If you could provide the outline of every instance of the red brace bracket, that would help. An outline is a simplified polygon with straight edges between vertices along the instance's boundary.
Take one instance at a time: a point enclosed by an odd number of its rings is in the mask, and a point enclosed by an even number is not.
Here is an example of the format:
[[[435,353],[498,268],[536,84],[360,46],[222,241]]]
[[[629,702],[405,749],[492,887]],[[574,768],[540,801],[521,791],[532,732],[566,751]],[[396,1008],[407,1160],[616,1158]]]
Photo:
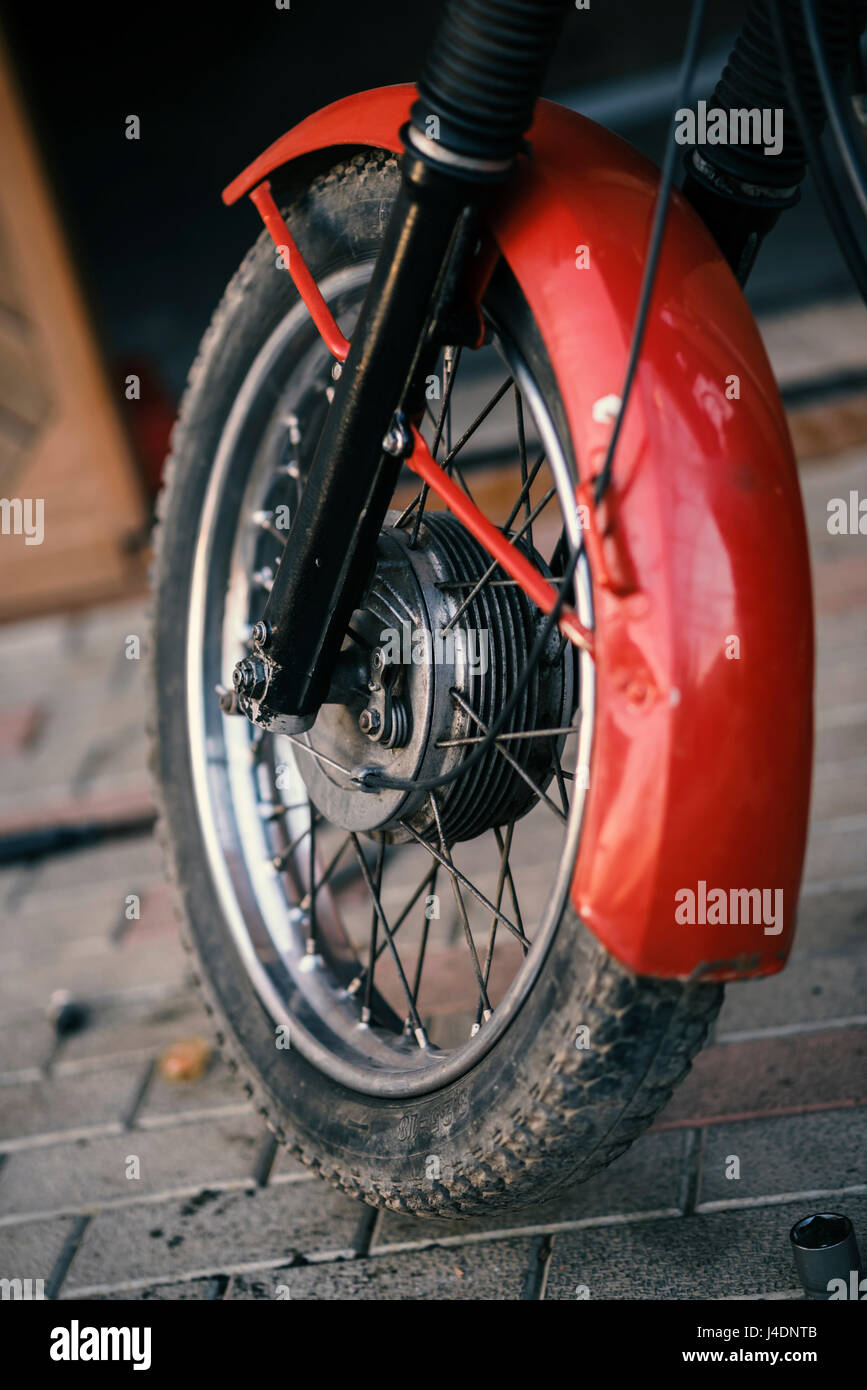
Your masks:
[[[266,180],[257,186],[249,196],[258,210],[271,237],[318,331],[330,353],[341,362],[345,361],[349,348],[348,340],[344,337],[305,262],[271,194],[270,182]]]

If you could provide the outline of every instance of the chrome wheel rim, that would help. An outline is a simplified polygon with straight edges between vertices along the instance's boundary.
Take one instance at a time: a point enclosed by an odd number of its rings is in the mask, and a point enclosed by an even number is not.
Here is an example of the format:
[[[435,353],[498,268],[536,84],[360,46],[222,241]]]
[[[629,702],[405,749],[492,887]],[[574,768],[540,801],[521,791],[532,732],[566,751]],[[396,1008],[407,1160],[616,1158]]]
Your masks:
[[[571,800],[558,776],[563,823],[550,854],[550,892],[533,916],[532,943],[511,978],[489,1011],[478,1005],[470,1036],[447,1047],[431,1034],[421,1042],[409,1006],[414,982],[418,1019],[424,1006],[426,948],[414,937],[404,976],[410,992],[404,1018],[374,979],[381,959],[402,958],[394,931],[395,915],[375,906],[376,884],[393,847],[353,846],[328,874],[332,851],[325,845],[292,744],[279,736],[262,735],[242,718],[225,717],[214,693],[244,653],[251,614],[261,602],[263,535],[274,522],[267,500],[277,475],[291,479],[293,463],[303,473],[304,440],[298,438],[298,421],[326,409],[330,361],[301,305],[295,305],[276,327],[253,363],[228,415],[210,473],[195,553],[187,639],[186,706],[197,813],[210,872],[238,954],[281,1043],[297,1050],[316,1068],[357,1092],[385,1096],[422,1095],[462,1076],[494,1046],[529,994],[562,916],[579,840],[587,781],[593,734],[594,675],[590,657],[579,654],[580,701],[575,730],[566,740],[572,771]],[[515,344],[495,325],[497,349],[511,374],[527,438],[533,430],[544,452],[563,531],[574,544],[581,532],[570,469],[543,397]],[[500,936],[483,958],[492,978],[494,953],[516,924],[504,910],[515,830],[546,810],[539,800],[528,816],[493,834],[499,852],[498,896],[480,895],[495,912],[490,931]],[[339,887],[341,870],[353,857],[377,919],[379,938],[365,962],[358,950],[358,933],[346,928],[349,889]],[[368,263],[333,274],[320,285],[333,310],[351,324],[371,271]],[[438,862],[420,844],[409,847],[437,866],[451,888],[457,918],[461,896],[490,918],[468,888],[456,845],[448,847],[452,870],[443,866],[443,841]],[[586,561],[576,571],[576,607],[585,626],[592,627],[591,591]],[[484,942],[473,919],[465,942],[481,966]],[[416,923],[425,943],[440,929]],[[311,950],[310,903],[318,937]],[[365,1017],[365,999],[374,997],[377,1007]],[[531,490],[526,493],[523,514],[530,512]],[[422,967],[417,984],[412,977],[420,959]]]

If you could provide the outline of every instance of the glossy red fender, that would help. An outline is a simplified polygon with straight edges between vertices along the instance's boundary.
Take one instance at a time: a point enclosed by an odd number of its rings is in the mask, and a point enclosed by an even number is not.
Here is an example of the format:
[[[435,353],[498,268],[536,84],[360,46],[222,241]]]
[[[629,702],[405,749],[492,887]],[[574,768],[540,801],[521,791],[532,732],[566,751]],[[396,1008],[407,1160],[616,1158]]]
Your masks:
[[[593,568],[597,680],[595,729],[587,799],[571,891],[575,910],[615,957],[641,974],[728,979],[780,970],[791,946],[805,845],[812,757],[812,600],[803,512],[789,435],[771,368],[746,301],[704,227],[677,194],[671,207],[641,363],[621,434],[608,508],[610,532]],[[591,122],[551,103],[540,101],[530,137],[533,152],[491,214],[491,229],[535,316],[556,374],[583,484],[599,471],[612,423],[598,401],[621,394],[658,171],[629,146]],[[311,150],[350,144],[397,150],[415,88],[400,86],[363,93],[319,111],[275,143],[224,191],[232,203],[276,168]],[[760,921],[756,901],[733,893],[766,890]],[[683,922],[689,898],[694,895],[696,922]],[[747,922],[727,923],[734,904]]]

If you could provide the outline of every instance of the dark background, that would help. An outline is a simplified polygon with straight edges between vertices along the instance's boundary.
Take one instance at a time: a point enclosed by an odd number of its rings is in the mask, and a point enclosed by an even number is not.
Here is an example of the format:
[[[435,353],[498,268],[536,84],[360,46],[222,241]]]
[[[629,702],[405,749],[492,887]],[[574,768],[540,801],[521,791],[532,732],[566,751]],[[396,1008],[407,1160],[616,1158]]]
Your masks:
[[[248,206],[226,210],[219,191],[259,151],[310,111],[350,92],[416,77],[442,5],[389,0],[292,0],[290,10],[278,10],[273,0],[235,0],[230,4],[169,3],[46,6],[20,2],[0,7],[3,29],[107,355],[112,362],[144,358],[172,397],[177,397],[201,335],[228,279],[260,228]],[[569,10],[545,91],[609,125],[659,161],[690,0],[668,0],[664,7],[631,0],[591,0],[590,11]],[[773,254],[764,251],[750,288],[754,308],[775,309],[846,291],[848,278],[809,187],[802,204],[775,233]],[[746,6],[741,1],[710,0],[703,44],[704,61],[694,96],[709,96]],[[132,113],[141,117],[141,140],[125,139],[125,118]]]

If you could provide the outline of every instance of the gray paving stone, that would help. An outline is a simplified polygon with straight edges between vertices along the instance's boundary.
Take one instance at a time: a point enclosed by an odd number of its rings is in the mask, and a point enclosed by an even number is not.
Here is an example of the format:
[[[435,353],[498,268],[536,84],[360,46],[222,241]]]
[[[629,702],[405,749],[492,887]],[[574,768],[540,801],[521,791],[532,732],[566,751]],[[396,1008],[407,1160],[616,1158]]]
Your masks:
[[[51,1274],[68,1238],[75,1226],[75,1218],[64,1217],[50,1220],[36,1221],[9,1227],[0,1227],[0,1277],[42,1279],[48,1284]]]
[[[864,948],[867,929],[867,887],[858,887],[812,893],[808,890],[803,893],[799,905],[796,941],[798,950],[811,956],[860,953]]]
[[[34,1013],[20,1019],[3,1023],[0,1027],[0,1074],[18,1071],[43,1065],[53,1053],[56,1039],[55,1030],[44,1013]]]
[[[789,1231],[794,1222],[811,1211],[811,1204],[800,1202],[732,1212],[721,1212],[584,1230],[555,1237],[548,1275],[546,1298],[558,1300],[575,1299],[578,1285],[589,1288],[590,1300],[713,1299],[780,1292],[798,1287],[789,1245]],[[862,1247],[867,1220],[867,1197],[848,1197],[843,1208],[853,1221]]]
[[[240,1115],[168,1129],[135,1131],[9,1154],[0,1171],[0,1218],[14,1214],[68,1210],[94,1210],[105,1202],[142,1200],[152,1195],[253,1180],[255,1164],[267,1131],[258,1116]],[[140,1178],[127,1178],[130,1157],[138,1157]]]
[[[161,853],[152,834],[113,840],[43,860],[29,892],[27,905],[35,904],[37,910],[40,896],[61,893],[68,894],[76,889],[89,889],[96,885],[121,885],[161,881],[163,870]],[[133,885],[126,891],[137,891]]]
[[[84,1062],[94,1062],[99,1059],[148,1052],[156,1056],[173,1042],[195,1035],[209,1037],[211,1029],[207,1016],[197,996],[187,989],[179,989],[155,997],[101,997],[92,1002],[87,1028],[64,1039],[55,1066],[61,1074],[65,1069]]]
[[[162,988],[176,987],[184,978],[187,970],[186,956],[177,940],[148,941],[138,945],[116,946],[100,935],[68,944],[41,956],[38,961],[13,957],[0,978],[0,1010],[7,1019],[47,1008],[52,994],[61,988],[87,1004],[88,999],[132,989],[134,993],[157,992]]]
[[[220,1297],[221,1288],[215,1279],[206,1278],[153,1285],[103,1293],[85,1301],[207,1301]],[[60,1295],[60,1299],[80,1297],[73,1289],[71,1294],[62,1289]]]
[[[288,1184],[271,1188],[218,1193],[206,1191],[194,1198],[105,1210],[92,1221],[67,1277],[65,1292],[96,1286],[228,1270],[235,1266],[262,1261],[350,1249],[362,1210],[358,1204],[324,1185]]]
[[[862,813],[867,809],[867,756],[847,762],[828,762],[815,766],[811,802],[811,815],[814,820],[819,820]]]
[[[155,892],[155,880],[131,877],[65,888],[55,887],[50,890],[30,894],[0,929],[0,945],[10,960],[16,958],[37,960],[46,953],[69,948],[79,941],[100,940],[106,942],[118,933],[118,928],[123,928],[125,942],[134,941],[144,933],[138,929],[145,922],[128,921],[125,916],[127,895],[134,893],[139,896],[141,913],[147,913],[149,896]],[[174,921],[166,924],[166,935],[177,935]]]
[[[727,989],[717,1025],[715,1038],[719,1041],[727,1035],[772,1028],[793,1026],[867,1014],[867,946],[857,955],[813,958],[800,949],[801,941],[796,936],[796,948],[785,969],[776,975],[762,980],[739,983]]]
[[[815,758],[822,761],[837,762],[863,758],[867,744],[867,703],[857,700],[830,704],[817,711],[815,746]],[[863,616],[860,623],[863,630]]]
[[[682,1130],[642,1135],[625,1153],[606,1169],[552,1201],[516,1211],[453,1221],[402,1216],[390,1211],[384,1212],[376,1230],[373,1250],[405,1242],[438,1240],[448,1236],[463,1237],[473,1232],[553,1225],[562,1222],[677,1208],[687,1134]]]
[[[212,1054],[210,1065],[204,1076],[196,1081],[167,1081],[156,1071],[136,1122],[143,1127],[160,1123],[171,1117],[182,1118],[187,1115],[207,1111],[241,1107],[250,1104],[240,1081],[216,1055]],[[203,1036],[210,1037],[206,1031]]]
[[[0,872],[0,922],[8,919],[26,895],[34,878],[35,868],[34,864],[14,864],[3,868]]]
[[[853,829],[836,831],[823,828],[827,823],[823,822],[812,826],[808,842],[804,874],[806,881],[863,872],[867,859],[867,826],[860,825]]]
[[[16,813],[23,800],[29,805],[48,805],[87,793],[127,790],[142,784],[147,754],[146,720],[147,710],[146,682],[142,680],[130,685],[120,700],[115,693],[100,688],[98,673],[85,669],[78,671],[63,670],[59,677],[62,684],[62,705],[50,696],[44,698],[50,676],[40,685],[44,714],[37,738],[30,748],[5,760],[0,806],[4,815]]]
[[[4,1086],[0,1114],[0,1150],[18,1147],[15,1141],[25,1139],[35,1143],[38,1137],[120,1122],[124,1117],[142,1080],[143,1068],[141,1064],[107,1065],[98,1072]]]
[[[534,1242],[530,1239],[504,1239],[452,1248],[437,1248],[353,1261],[329,1262],[235,1277],[227,1294],[227,1299],[276,1299],[278,1287],[289,1288],[289,1299],[308,1301],[428,1300],[433,1301],[503,1301],[520,1300],[534,1253]]]
[[[779,1194],[846,1188],[867,1183],[867,1108],[856,1108],[711,1127],[706,1131],[699,1196],[699,1209],[706,1204]],[[729,1156],[740,1158],[740,1177],[736,1179],[724,1176]]]

